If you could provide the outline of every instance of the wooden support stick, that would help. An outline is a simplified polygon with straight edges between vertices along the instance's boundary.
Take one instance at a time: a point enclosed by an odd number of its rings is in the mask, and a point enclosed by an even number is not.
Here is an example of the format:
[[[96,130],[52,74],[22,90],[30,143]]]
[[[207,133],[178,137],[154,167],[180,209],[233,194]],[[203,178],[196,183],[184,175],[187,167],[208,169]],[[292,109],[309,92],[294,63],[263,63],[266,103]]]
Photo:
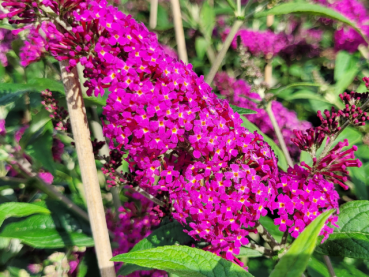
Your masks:
[[[150,18],[149,25],[151,29],[155,29],[157,25],[157,18],[158,4],[158,0],[151,0],[150,3],[151,3],[150,8]]]
[[[96,166],[90,138],[90,134],[82,92],[78,76],[77,68],[75,67],[68,73],[65,68],[69,66],[68,61],[61,61],[60,64],[62,80],[65,88],[67,104],[76,148],[84,187],[89,217],[94,240],[98,263],[101,275],[101,277],[116,277],[114,263],[109,260],[112,258],[112,253],[101,195],[100,187],[98,181]]]
[[[186,65],[188,62],[187,52],[186,48],[184,32],[183,28],[182,19],[179,0],[171,0],[172,11],[174,23],[175,33],[176,36],[177,48],[180,61],[181,59]]]

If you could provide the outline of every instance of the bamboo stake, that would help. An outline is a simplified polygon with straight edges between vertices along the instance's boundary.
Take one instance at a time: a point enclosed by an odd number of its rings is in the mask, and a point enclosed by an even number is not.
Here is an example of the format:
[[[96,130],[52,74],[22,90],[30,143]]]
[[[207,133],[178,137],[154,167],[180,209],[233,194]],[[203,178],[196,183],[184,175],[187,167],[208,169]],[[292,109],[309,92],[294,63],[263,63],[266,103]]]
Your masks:
[[[95,106],[91,107],[92,117],[93,120],[90,121],[92,132],[94,136],[98,141],[102,141],[106,142],[101,125],[99,121]],[[119,196],[119,189],[115,187],[111,187],[111,191],[113,198],[113,202],[116,213],[116,219],[118,219],[118,211],[119,209],[122,205]],[[77,65],[77,70],[80,82],[83,84],[86,80],[83,73],[84,68],[79,62]],[[108,145],[105,142],[105,144],[99,152],[100,155],[108,157],[110,153]],[[87,89],[83,86],[81,86],[83,96],[84,95],[85,97]]]
[[[157,16],[158,4],[158,0],[151,0],[150,11],[150,18],[149,25],[151,29],[155,29],[157,25]]]
[[[184,32],[183,28],[182,19],[179,0],[171,0],[172,11],[173,15],[174,24],[176,39],[179,58],[181,60],[186,64],[188,63],[187,51],[186,48]]]
[[[85,192],[91,227],[93,235],[99,268],[102,277],[116,277],[114,263],[109,260],[112,258],[112,253],[102,200],[100,188],[98,181],[97,173],[94,156],[92,150],[92,145],[90,141],[90,133],[80,84],[76,66],[68,73],[65,68],[69,65],[68,61],[61,61],[60,64],[62,80],[65,88],[67,104],[74,138]]]
[[[268,15],[267,18],[267,23],[266,21],[267,27],[271,27],[273,25],[274,19],[274,15]]]

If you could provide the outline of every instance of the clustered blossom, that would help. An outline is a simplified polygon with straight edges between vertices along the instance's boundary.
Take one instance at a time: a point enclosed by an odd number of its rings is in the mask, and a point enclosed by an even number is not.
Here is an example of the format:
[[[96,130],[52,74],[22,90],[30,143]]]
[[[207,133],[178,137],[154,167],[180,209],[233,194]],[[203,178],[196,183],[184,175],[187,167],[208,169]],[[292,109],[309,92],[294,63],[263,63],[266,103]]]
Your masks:
[[[6,55],[11,49],[11,44],[14,39],[15,39],[15,35],[13,35],[11,31],[3,28],[0,28],[0,62],[3,66],[7,66],[8,64],[7,58]],[[2,13],[0,10],[0,17]]]
[[[369,35],[369,28],[368,24],[369,20],[369,15],[364,5],[361,1],[355,0],[335,0],[331,1],[325,0],[314,0],[339,12],[344,15],[351,20],[355,22],[359,29],[367,36]],[[345,50],[351,52],[355,52],[360,44],[367,45],[365,41],[359,33],[351,27],[343,25],[334,33],[335,47],[337,51],[341,50]]]
[[[42,101],[41,103],[50,114],[55,129],[58,130],[63,131],[67,131],[71,128],[69,120],[69,114],[67,110],[66,110],[62,107],[58,105],[58,101],[54,98],[52,93],[51,91],[47,89],[47,90],[41,92]]]
[[[83,247],[79,248],[74,246],[70,254],[65,253],[61,252],[55,252],[50,255],[44,259],[42,263],[32,263],[27,266],[28,271],[32,274],[36,274],[39,276],[50,277],[61,276],[59,277],[77,276],[77,270],[76,270],[84,255],[86,250],[87,249]],[[39,256],[42,253],[38,253]]]
[[[226,97],[230,104],[240,107],[257,111],[257,114],[244,115],[248,120],[256,125],[260,130],[271,138],[278,144],[278,139],[274,131],[272,124],[268,115],[264,109],[258,108],[257,102],[261,100],[260,96],[257,93],[251,92],[251,87],[245,80],[237,80],[229,76],[224,72],[217,74],[214,79],[214,83],[220,94]],[[287,109],[280,103],[276,101],[273,101],[271,106],[291,156],[297,159],[299,156],[300,152],[298,148],[290,139],[293,135],[293,130],[304,130],[312,126],[308,121],[302,121],[298,120],[296,113]]]
[[[125,202],[119,211],[119,217],[118,221],[110,211],[107,215],[107,220],[108,228],[114,235],[114,241],[118,246],[113,251],[113,255],[116,255],[129,252],[138,242],[150,235],[152,229],[159,225],[160,221],[156,213],[152,211],[154,206],[152,202],[137,193],[133,193],[132,195],[127,195],[140,202],[140,208],[137,208],[134,202]],[[168,276],[165,272],[157,270],[153,270],[149,271],[137,271],[126,276],[133,277],[147,276],[160,277]],[[116,271],[121,267],[122,263],[116,263]]]
[[[56,162],[60,162],[62,161],[61,157],[64,151],[64,144],[58,139],[57,138],[53,138],[52,152],[54,161]]]
[[[109,140],[109,147],[119,154],[122,148],[129,151],[127,161],[135,183],[150,191],[167,191],[174,208],[173,217],[191,227],[189,234],[194,238],[209,243],[206,249],[242,265],[234,256],[239,253],[240,247],[248,243],[247,234],[253,231],[259,217],[277,209],[281,219],[276,224],[285,225],[295,238],[310,221],[327,209],[338,206],[332,183],[338,177],[330,175],[328,180],[323,169],[316,176],[312,170],[308,178],[301,178],[307,173],[298,168],[290,169],[286,176],[278,172],[277,158],[258,132],[251,133],[242,126],[242,118],[230,108],[227,101],[218,99],[204,79],[193,72],[192,67],[166,55],[154,34],[149,32],[143,24],[138,24],[131,16],[127,16],[103,0],[91,1],[80,8],[74,8],[82,4],[78,1],[72,8],[70,0],[53,6],[54,1],[47,1],[55,12],[74,16],[70,31],[63,33],[57,30],[63,27],[50,23],[43,29],[47,39],[46,49],[58,60],[69,60],[69,69],[81,62],[85,67],[84,75],[87,79],[88,94],[102,95],[107,88],[110,92],[103,112],[106,118],[103,129],[105,135]],[[16,15],[30,22],[36,17],[32,12],[43,13],[35,2],[21,1],[22,7],[6,0],[6,5],[11,6],[9,17]],[[274,39],[266,34],[263,41],[254,39],[263,45],[263,49],[249,48],[266,56],[275,55],[283,45],[283,41],[278,37]],[[342,160],[346,153],[332,154],[330,158]],[[321,234],[330,233],[326,226]],[[313,195],[306,194],[306,189],[311,190]],[[334,222],[334,216],[329,220]]]
[[[341,131],[344,124],[350,124],[358,126],[365,125],[365,121],[369,119],[367,112],[362,110],[360,106],[368,101],[368,93],[362,93],[351,92],[350,94],[346,93],[340,95],[341,100],[345,103],[345,108],[337,111],[332,107],[331,112],[325,110],[323,115],[319,110],[318,115],[322,123],[319,127],[307,129],[305,132],[294,130],[296,137],[291,139],[301,150],[309,152],[313,158],[313,163],[312,168],[302,161],[301,165],[307,168],[313,177],[324,175],[325,179],[341,186],[346,189],[348,188],[344,183],[348,178],[348,167],[361,167],[362,164],[359,159],[355,159],[354,153],[357,149],[356,145],[349,149],[345,150],[342,148],[349,146],[347,138],[342,142],[340,142],[327,152],[325,156],[320,158],[315,157],[317,149],[321,147],[325,138],[329,141],[336,138]]]
[[[25,67],[32,63],[37,61],[41,59],[44,54],[45,56],[46,50],[45,51],[46,44],[46,40],[39,34],[39,30],[36,28],[32,26],[30,29],[23,46],[20,49],[20,64]]]
[[[306,56],[310,58],[319,55],[320,51],[319,45],[322,35],[322,31],[311,29],[304,29],[295,22],[292,22],[286,31],[288,33],[275,33],[269,30],[263,31],[257,31],[246,29],[239,30],[232,42],[232,46],[235,50],[237,47],[237,39],[239,37],[243,46],[254,56],[262,56],[268,59],[272,58],[273,56],[280,55],[288,61],[299,59],[303,56]],[[227,34],[228,30],[223,35]]]
[[[6,119],[0,119],[0,136],[4,136],[6,135],[5,120]]]
[[[298,60],[303,57],[312,58],[320,55],[320,48],[319,44],[322,38],[323,32],[322,30],[308,29],[303,28],[301,24],[297,22],[292,20],[287,27],[286,32],[287,45],[277,54],[289,62],[296,59]]]
[[[265,31],[257,31],[245,29],[240,29],[237,33],[232,43],[232,46],[235,50],[237,47],[237,38],[240,37],[242,43],[248,50],[252,54],[258,56],[262,55],[267,58],[271,58],[279,53],[283,49],[288,45],[288,41],[285,35],[281,33],[277,34],[269,30]]]
[[[280,182],[276,185],[283,193],[278,194],[276,201],[272,205],[272,210],[277,210],[277,216],[274,220],[274,224],[279,225],[279,230],[283,232],[288,231],[295,239],[304,229],[310,223],[323,211],[331,209],[338,209],[338,203],[339,195],[335,190],[334,183],[328,181],[319,174],[315,174],[312,179],[309,171],[298,165],[295,165],[292,169],[291,166],[285,174],[281,174]],[[326,224],[320,233],[326,239],[333,230]],[[334,224],[338,218],[337,216],[331,216],[327,222]]]
[[[38,173],[39,178],[40,178],[47,184],[51,185],[53,182],[54,177],[51,173],[47,172],[43,172],[43,171]]]

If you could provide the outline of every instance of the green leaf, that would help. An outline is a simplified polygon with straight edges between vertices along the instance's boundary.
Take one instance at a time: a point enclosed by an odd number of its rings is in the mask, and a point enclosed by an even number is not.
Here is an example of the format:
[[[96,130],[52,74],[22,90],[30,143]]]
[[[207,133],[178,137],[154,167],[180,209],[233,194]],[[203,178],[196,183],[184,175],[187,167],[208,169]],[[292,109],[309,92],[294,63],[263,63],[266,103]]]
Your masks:
[[[355,265],[350,265],[346,263],[341,261],[337,261],[336,262],[334,258],[331,258],[331,260],[336,276],[353,277],[365,277],[369,276],[358,269],[357,269]],[[314,255],[310,260],[307,269],[307,271],[310,277],[329,277],[331,276],[328,271],[326,264],[323,261],[323,257],[320,255],[314,254]]]
[[[367,38],[356,24],[356,23],[352,21],[346,17],[342,14],[331,9],[320,5],[315,4],[303,3],[284,3],[273,8],[267,11],[256,13],[254,17],[263,17],[269,15],[274,15],[297,14],[305,14],[314,15],[322,17],[328,18],[342,22],[352,27],[363,37],[365,41],[369,41]]]
[[[42,207],[46,207],[51,211],[51,215],[34,215],[29,217],[22,221],[14,222],[4,225],[0,234],[0,237],[6,238],[19,239],[25,244],[29,245],[36,248],[60,248],[70,246],[89,247],[94,245],[94,243],[89,226],[85,221],[73,215],[57,201],[47,201],[34,203]]]
[[[334,90],[335,88],[335,92],[334,92],[336,96],[339,96],[339,94],[343,93],[347,88],[353,81],[359,71],[360,68],[357,66],[343,73],[342,77],[341,77],[335,85]]]
[[[330,210],[325,212],[319,216],[312,222],[306,228],[298,237],[284,256],[280,260],[271,274],[270,277],[290,277],[301,276],[305,270],[308,264],[308,262],[315,248],[318,238],[319,234],[325,223],[330,216],[335,210]]]
[[[349,168],[350,176],[351,177],[355,187],[355,195],[361,200],[368,200],[369,196],[368,197],[369,177],[369,163],[368,163],[359,168],[357,167],[351,167]]]
[[[2,161],[6,160],[9,156],[9,155],[4,149],[0,149],[0,161]]]
[[[0,29],[14,30],[14,28],[9,24],[0,23]]]
[[[205,36],[207,38],[211,38],[211,35],[215,25],[215,13],[213,8],[209,5],[208,1],[205,1],[202,6],[201,8],[199,20],[200,28],[202,32]]]
[[[235,112],[241,115],[253,114],[257,114],[257,112],[253,110],[240,107],[233,105],[230,104],[230,106],[234,112]]]
[[[189,235],[183,232],[184,228],[178,221],[174,221],[172,222],[160,227],[152,232],[149,236],[145,238],[136,244],[130,251],[131,252],[139,251],[153,248],[161,246],[171,245],[178,244],[187,244],[193,240]],[[124,276],[129,274],[137,270],[149,270],[136,265],[129,264],[125,264],[119,269],[119,274]]]
[[[288,101],[289,101],[297,99],[311,99],[320,101],[324,102],[328,102],[328,101],[318,94],[307,90],[304,90],[297,92],[289,95],[289,96],[284,99]]]
[[[237,258],[244,257],[261,257],[262,255],[262,253],[256,250],[250,248],[242,247],[241,246],[239,255],[237,255]]]
[[[202,250],[186,246],[166,246],[156,248],[122,254],[116,256],[111,259],[112,261],[136,264],[145,267],[168,271],[168,273],[175,274],[181,277],[215,277],[213,276],[220,277],[250,277],[252,275],[239,266],[212,253]]]
[[[39,91],[42,91],[48,89],[51,91],[59,92],[60,93],[64,95],[65,95],[64,87],[62,83],[59,82],[52,79],[42,78],[35,78],[29,81],[29,85],[30,85]]]
[[[158,4],[157,17],[157,25],[156,29],[159,30],[165,30],[169,29],[173,27],[173,25],[169,20],[168,15],[166,10],[162,5]]]
[[[48,214],[51,212],[47,209],[34,204],[24,203],[11,202],[9,203],[1,204],[0,207],[0,226],[1,226],[5,219],[11,217],[23,217],[38,213]]]
[[[131,252],[140,251],[157,247],[162,246],[178,244],[185,244],[190,242],[193,240],[187,233],[183,232],[184,228],[179,222],[175,221],[167,224],[153,231],[150,235],[139,242],[129,251]]]
[[[283,87],[275,89],[271,89],[270,92],[276,95],[278,95],[282,92],[292,87],[307,86],[319,87],[322,85],[313,83],[305,82],[296,82],[298,83],[293,83]]]
[[[27,89],[23,89],[21,90],[20,90],[15,93],[7,93],[4,95],[0,97],[0,106],[3,106],[16,101],[17,100],[24,94],[28,91]]]
[[[118,272],[118,276],[126,276],[136,271],[148,271],[153,269],[154,268],[150,268],[137,265],[136,264],[124,263],[121,268],[120,268]]]
[[[346,51],[339,51],[336,57],[335,63],[334,74],[334,80],[337,82],[345,72],[346,72],[350,65],[350,61],[352,60],[353,56],[354,55],[352,55]]]
[[[322,245],[317,248],[317,252],[332,256],[340,256],[345,257],[369,259],[369,201],[363,200],[355,200],[357,201],[352,201],[345,204],[340,207],[340,211],[339,218],[337,222],[338,228],[334,228],[334,232],[329,237]]]
[[[51,132],[47,132],[37,138],[28,145],[26,151],[33,159],[33,161],[43,167],[47,170],[54,175],[55,175],[54,161],[53,159],[52,150],[53,139],[52,134]]]
[[[261,216],[259,219],[260,222],[271,235],[280,243],[283,235],[283,232],[280,231],[278,226],[274,224],[274,222],[270,217],[266,216]]]
[[[249,121],[244,117],[241,117],[243,120],[242,126],[249,130],[251,132],[257,131],[258,133],[262,135],[264,139],[271,147],[275,154],[278,158],[278,166],[285,171],[287,170],[288,166],[286,159],[281,149],[277,146],[275,142],[262,132],[261,132],[259,128]]]
[[[1,84],[0,92],[7,92],[2,96],[0,98],[0,105],[5,105],[14,102],[20,98],[24,94],[28,92],[41,92],[47,89],[52,91],[57,92],[65,96],[64,86],[59,82],[51,79],[43,78],[35,78],[30,80],[28,84],[24,84],[12,83]],[[98,106],[102,106],[106,105],[106,99],[101,97],[94,97],[84,96],[85,104],[87,106],[97,105]]]
[[[195,47],[196,53],[198,57],[198,58],[202,60],[204,57],[208,46],[208,42],[202,37],[197,37],[195,43]]]

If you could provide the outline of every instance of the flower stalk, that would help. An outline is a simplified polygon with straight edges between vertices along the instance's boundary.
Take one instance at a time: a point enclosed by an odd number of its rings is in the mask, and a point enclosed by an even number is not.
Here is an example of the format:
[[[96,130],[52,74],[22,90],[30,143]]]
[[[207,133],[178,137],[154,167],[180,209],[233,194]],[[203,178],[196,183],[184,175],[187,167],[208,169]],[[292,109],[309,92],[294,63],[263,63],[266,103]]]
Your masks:
[[[237,19],[234,23],[231,29],[231,30],[223,44],[221,51],[220,51],[211,67],[210,71],[205,80],[210,86],[212,82],[224,58],[236,34],[243,23],[243,21]]]
[[[272,102],[269,102],[266,106],[266,111],[268,115],[269,116],[274,129],[280,145],[283,152],[287,161],[288,165],[292,167],[293,166],[293,162],[285,142],[282,134],[275,117],[271,106]]]

